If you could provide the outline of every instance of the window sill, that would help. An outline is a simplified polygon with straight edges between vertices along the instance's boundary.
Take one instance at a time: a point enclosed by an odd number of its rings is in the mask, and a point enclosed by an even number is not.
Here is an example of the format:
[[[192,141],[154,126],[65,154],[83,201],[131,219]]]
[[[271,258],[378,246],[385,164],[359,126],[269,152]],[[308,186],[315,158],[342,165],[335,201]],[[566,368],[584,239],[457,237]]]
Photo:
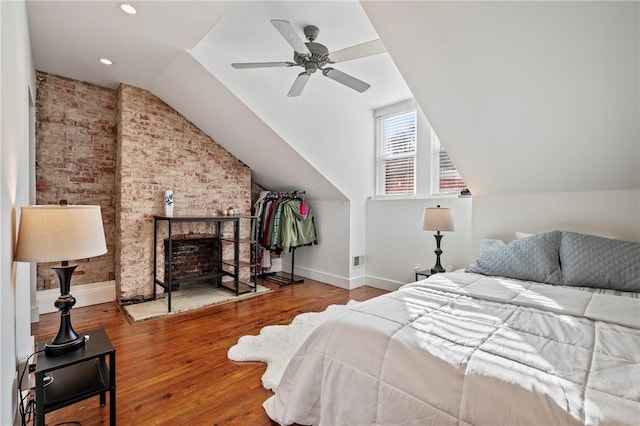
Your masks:
[[[402,201],[423,200],[446,199],[471,199],[471,196],[460,197],[459,195],[453,194],[436,194],[438,195],[402,196],[379,196],[371,197],[366,201]]]

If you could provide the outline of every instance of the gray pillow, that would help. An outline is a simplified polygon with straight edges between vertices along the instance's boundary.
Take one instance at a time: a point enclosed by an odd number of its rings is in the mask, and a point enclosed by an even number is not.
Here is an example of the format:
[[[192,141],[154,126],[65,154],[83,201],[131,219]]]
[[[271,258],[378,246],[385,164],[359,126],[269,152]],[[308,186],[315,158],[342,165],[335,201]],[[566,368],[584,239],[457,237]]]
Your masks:
[[[551,284],[562,284],[562,280],[559,261],[559,250],[561,235],[560,230],[546,233],[534,235],[526,238],[515,240],[506,245],[503,241],[485,239],[480,241],[476,259],[473,264],[468,267],[465,271],[488,275],[505,277]]]
[[[565,285],[603,288],[624,291],[640,292],[640,243],[636,243],[589,235],[563,231],[560,246],[560,260],[562,268],[562,278]]]

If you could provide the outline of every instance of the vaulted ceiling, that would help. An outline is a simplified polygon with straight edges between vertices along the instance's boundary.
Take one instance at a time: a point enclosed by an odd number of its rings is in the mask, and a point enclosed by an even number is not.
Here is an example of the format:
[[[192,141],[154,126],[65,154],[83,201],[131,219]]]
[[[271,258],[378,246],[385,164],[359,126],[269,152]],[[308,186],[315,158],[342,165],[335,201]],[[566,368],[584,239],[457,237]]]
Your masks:
[[[112,87],[122,82],[150,90],[211,136],[250,167],[258,181],[274,189],[305,188],[317,199],[365,199],[373,190],[373,130],[372,109],[415,97],[474,193],[572,191],[640,188],[640,136],[638,122],[640,111],[640,14],[638,2],[422,2],[418,1],[192,2],[132,2],[139,12],[134,16],[124,15],[116,2],[27,2],[27,9],[35,66],[40,70]],[[268,21],[275,18],[289,20],[302,37],[302,27],[311,24],[320,27],[319,41],[334,50],[380,37],[389,52],[334,65],[373,86],[361,95],[316,73],[298,99],[285,96],[299,68],[233,70],[229,62],[291,60],[291,48]],[[97,60],[107,56],[115,63],[107,68]]]
[[[640,189],[640,1],[562,2],[437,2],[425,1],[394,3],[362,2],[366,12],[429,120],[474,194],[495,193],[528,193],[631,189]]]

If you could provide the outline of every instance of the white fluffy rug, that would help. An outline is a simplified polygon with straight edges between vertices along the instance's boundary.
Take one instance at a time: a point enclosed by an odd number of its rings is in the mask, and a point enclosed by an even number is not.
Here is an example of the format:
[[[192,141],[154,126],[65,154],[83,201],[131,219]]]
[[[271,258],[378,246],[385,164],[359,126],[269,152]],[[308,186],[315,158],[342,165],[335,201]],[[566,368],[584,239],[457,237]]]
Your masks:
[[[228,352],[228,359],[235,361],[257,361],[267,363],[267,368],[262,377],[262,383],[265,388],[275,392],[286,367],[290,360],[307,337],[319,324],[331,317],[346,311],[347,306],[354,306],[361,302],[349,301],[347,305],[330,305],[324,312],[313,312],[300,314],[288,325],[277,325],[263,327],[258,336],[250,335],[244,336],[239,339],[237,344],[230,348]]]

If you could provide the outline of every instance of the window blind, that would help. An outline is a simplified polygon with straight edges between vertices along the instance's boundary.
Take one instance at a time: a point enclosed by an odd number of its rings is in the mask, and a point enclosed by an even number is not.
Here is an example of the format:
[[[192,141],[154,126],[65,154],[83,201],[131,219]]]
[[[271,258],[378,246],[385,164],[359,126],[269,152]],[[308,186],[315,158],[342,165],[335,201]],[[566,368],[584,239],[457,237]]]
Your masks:
[[[447,153],[442,147],[436,134],[432,130],[432,144],[434,164],[433,171],[433,194],[459,194],[461,190],[468,188]]]
[[[414,105],[408,108],[396,109],[392,112],[386,113],[376,113],[376,142],[377,146],[376,167],[377,172],[376,183],[376,192],[377,196],[394,195],[415,195],[416,140],[416,110]]]

